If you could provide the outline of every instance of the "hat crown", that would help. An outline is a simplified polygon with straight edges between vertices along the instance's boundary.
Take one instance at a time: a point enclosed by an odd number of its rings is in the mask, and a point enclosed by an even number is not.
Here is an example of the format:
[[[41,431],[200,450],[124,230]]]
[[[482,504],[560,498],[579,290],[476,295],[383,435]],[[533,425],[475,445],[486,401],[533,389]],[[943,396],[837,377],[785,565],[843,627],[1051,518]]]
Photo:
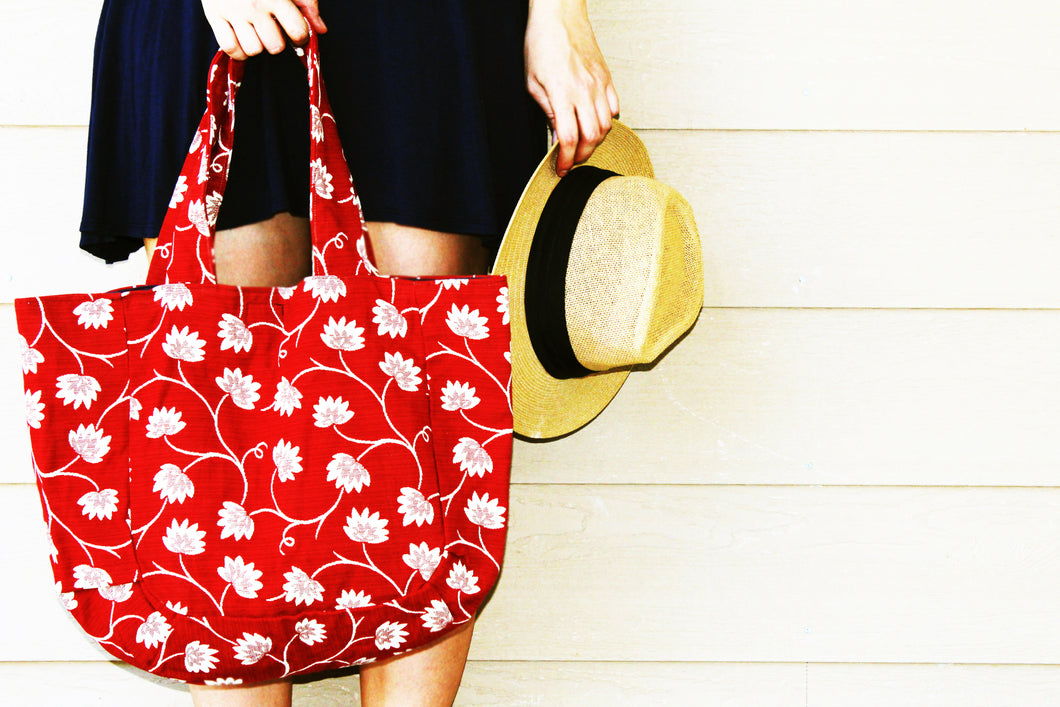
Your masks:
[[[567,327],[577,360],[591,371],[603,371],[652,362],[694,322],[702,306],[703,290],[700,241],[690,205],[674,188],[644,176],[616,176],[602,182],[588,199],[574,234],[567,270],[565,295]]]

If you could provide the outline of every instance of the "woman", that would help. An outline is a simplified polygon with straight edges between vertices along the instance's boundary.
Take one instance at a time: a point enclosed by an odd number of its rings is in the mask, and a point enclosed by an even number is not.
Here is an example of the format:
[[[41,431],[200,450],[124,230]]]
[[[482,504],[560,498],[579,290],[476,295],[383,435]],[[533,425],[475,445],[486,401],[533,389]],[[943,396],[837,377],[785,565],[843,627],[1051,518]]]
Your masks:
[[[429,3],[382,0],[321,4],[316,0],[210,0],[158,3],[152,0],[109,0],[104,4],[97,44],[82,247],[110,261],[123,259],[143,241],[149,257],[190,135],[204,106],[179,95],[182,85],[199,97],[205,64],[218,45],[234,59],[282,52],[288,42],[303,44],[309,27],[322,34],[322,67],[346,151],[365,210],[376,266],[396,276],[483,274],[522,187],[545,150],[539,112],[526,97],[524,86],[543,111],[559,143],[557,168],[560,175],[588,157],[605,136],[619,107],[616,91],[589,24],[584,0],[433,0]],[[216,271],[219,283],[250,286],[293,285],[311,272],[308,238],[305,127],[304,86],[285,83],[302,68],[289,58],[250,62],[240,97],[240,127],[215,244]],[[361,668],[361,698],[364,705],[450,705],[456,697],[474,628],[470,624],[425,648]],[[234,688],[191,686],[195,705],[290,705],[289,681]]]

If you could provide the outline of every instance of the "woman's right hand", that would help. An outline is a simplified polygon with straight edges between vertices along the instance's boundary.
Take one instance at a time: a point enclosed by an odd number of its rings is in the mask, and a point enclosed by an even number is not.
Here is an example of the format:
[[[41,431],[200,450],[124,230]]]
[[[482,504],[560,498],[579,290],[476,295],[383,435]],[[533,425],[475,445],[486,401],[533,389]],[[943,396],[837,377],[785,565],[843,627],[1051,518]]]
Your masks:
[[[275,55],[283,50],[286,44],[285,35],[296,45],[304,44],[308,37],[307,25],[319,33],[325,33],[327,29],[319,14],[318,0],[201,0],[202,7],[220,48],[233,59],[242,60],[265,51]]]

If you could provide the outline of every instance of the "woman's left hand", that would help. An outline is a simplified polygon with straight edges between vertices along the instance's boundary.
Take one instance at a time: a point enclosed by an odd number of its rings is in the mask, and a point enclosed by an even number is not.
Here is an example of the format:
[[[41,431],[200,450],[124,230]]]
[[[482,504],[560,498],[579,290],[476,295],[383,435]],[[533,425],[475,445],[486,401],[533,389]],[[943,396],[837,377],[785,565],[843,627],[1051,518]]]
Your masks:
[[[610,130],[612,117],[619,114],[619,101],[610,73],[595,38],[589,21],[585,0],[530,0],[529,13],[524,49],[528,91],[541,106],[550,120],[558,142],[557,173],[563,177],[575,164],[586,161]]]

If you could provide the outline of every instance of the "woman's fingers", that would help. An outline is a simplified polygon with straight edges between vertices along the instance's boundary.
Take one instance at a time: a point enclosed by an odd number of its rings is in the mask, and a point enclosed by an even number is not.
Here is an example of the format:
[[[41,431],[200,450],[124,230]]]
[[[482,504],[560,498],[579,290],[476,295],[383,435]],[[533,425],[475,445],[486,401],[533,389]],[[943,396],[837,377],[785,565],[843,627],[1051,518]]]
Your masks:
[[[295,44],[304,44],[308,39],[309,27],[323,34],[327,29],[319,13],[318,0],[202,0],[204,13],[215,34],[219,47],[233,59],[242,60],[265,51],[276,55],[284,50],[288,38]]]

